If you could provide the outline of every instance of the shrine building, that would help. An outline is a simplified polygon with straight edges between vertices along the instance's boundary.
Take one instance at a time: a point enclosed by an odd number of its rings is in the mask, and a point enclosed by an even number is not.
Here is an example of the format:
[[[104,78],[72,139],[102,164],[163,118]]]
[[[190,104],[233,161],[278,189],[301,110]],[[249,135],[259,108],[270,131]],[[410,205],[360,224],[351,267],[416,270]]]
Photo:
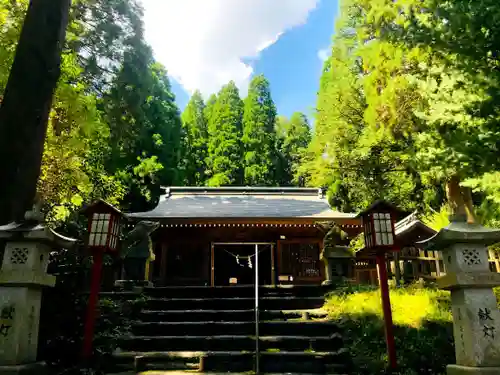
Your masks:
[[[320,259],[325,233],[325,223],[334,223],[348,233],[357,234],[361,228],[355,214],[336,212],[331,209],[322,190],[312,188],[210,187],[167,187],[156,208],[148,212],[127,214],[132,221],[148,220],[160,222],[160,227],[151,235],[154,244],[155,260],[151,268],[151,279],[155,285],[197,285],[218,286],[254,283],[255,249],[258,245],[259,284],[271,285],[284,284],[321,284],[325,277],[325,268]]]
[[[360,220],[355,213],[345,213],[332,210],[322,189],[305,188],[251,187],[166,187],[156,207],[151,211],[126,214],[131,227],[141,220],[157,221],[161,225],[152,235],[155,258],[150,267],[150,281],[157,286],[218,286],[254,284],[256,263],[255,252],[258,248],[259,285],[321,284],[335,278],[354,283],[378,284],[378,277],[374,256],[363,249],[355,252],[348,248],[349,241],[362,231]],[[420,279],[431,281],[445,274],[441,251],[429,252],[419,248],[417,243],[434,235],[435,231],[427,226],[413,213],[398,217],[395,226],[398,251],[387,255],[388,276],[398,282],[409,282]],[[333,225],[343,231],[343,240],[333,246],[324,246],[324,241]],[[500,262],[493,258],[489,260],[495,273],[500,271]]]

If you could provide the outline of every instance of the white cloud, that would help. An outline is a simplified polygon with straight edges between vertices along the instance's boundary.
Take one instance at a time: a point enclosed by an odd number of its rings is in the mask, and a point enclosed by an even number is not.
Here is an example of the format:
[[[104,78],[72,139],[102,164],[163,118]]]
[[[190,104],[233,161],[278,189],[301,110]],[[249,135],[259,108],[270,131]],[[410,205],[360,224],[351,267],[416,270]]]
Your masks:
[[[329,48],[320,49],[317,54],[318,58],[323,61],[326,61],[330,55],[330,48],[328,47]]]
[[[153,48],[157,59],[166,66],[170,76],[175,79],[189,92],[199,89],[205,96],[219,90],[221,86],[230,80],[234,80],[242,92],[246,93],[249,79],[253,71],[252,67],[242,62],[243,58],[257,58],[262,51],[275,43],[284,32],[307,21],[308,14],[317,6],[320,0],[142,0],[145,10],[146,39]]]

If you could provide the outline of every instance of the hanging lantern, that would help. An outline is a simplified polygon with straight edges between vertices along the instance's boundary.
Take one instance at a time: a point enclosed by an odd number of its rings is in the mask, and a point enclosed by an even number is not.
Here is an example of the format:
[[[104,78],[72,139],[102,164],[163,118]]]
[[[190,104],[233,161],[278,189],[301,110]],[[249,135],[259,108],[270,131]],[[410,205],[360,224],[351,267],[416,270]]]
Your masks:
[[[86,209],[85,212],[88,218],[88,246],[91,251],[115,252],[119,246],[120,223],[123,214],[116,208],[104,201],[100,200]]]
[[[366,248],[369,250],[381,251],[382,250],[389,251],[395,247],[395,223],[404,212],[388,203],[380,200],[374,203],[369,207],[357,216],[361,218],[365,243]]]

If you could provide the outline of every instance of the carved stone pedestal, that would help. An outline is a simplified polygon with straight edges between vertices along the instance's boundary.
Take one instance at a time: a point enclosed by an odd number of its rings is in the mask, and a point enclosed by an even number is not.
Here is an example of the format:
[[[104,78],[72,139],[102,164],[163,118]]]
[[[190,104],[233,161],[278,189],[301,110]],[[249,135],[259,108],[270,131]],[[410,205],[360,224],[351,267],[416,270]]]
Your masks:
[[[332,286],[341,283],[350,275],[344,273],[344,268],[348,268],[349,265],[353,257],[349,251],[348,246],[335,245],[330,247],[330,249],[325,249],[321,254],[321,259],[323,262],[325,269],[325,281],[321,284],[324,286]]]
[[[74,244],[74,240],[59,236],[41,224],[22,224],[12,223],[5,226],[0,226],[0,238],[7,240],[0,277],[0,374],[24,374],[28,373],[39,374],[44,367],[42,363],[36,363],[42,288],[54,286],[56,277],[46,274],[50,253],[57,246],[68,248]]]
[[[447,370],[449,375],[468,374],[500,374],[500,313],[492,288],[500,284],[500,274],[491,272],[489,268],[487,246],[500,241],[500,231],[490,229],[477,225],[454,222],[447,227],[443,229],[434,237],[426,241],[428,248],[442,250],[447,274],[437,280],[439,287],[451,291],[456,359],[457,364],[448,366]]]

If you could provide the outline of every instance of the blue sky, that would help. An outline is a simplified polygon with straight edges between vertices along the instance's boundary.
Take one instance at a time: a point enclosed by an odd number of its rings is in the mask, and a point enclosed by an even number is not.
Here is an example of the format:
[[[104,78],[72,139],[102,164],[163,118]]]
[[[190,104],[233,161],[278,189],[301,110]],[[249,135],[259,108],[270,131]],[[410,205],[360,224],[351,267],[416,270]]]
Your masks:
[[[169,72],[179,108],[184,108],[192,91],[199,88],[205,96],[217,91],[221,85],[232,79],[237,83],[243,98],[246,94],[249,80],[256,74],[264,74],[270,81],[272,93],[280,114],[289,116],[296,111],[302,111],[312,118],[324,58],[329,49],[338,7],[337,0],[146,0],[142,0],[145,8],[146,38],[153,48],[156,58],[165,65]]]

